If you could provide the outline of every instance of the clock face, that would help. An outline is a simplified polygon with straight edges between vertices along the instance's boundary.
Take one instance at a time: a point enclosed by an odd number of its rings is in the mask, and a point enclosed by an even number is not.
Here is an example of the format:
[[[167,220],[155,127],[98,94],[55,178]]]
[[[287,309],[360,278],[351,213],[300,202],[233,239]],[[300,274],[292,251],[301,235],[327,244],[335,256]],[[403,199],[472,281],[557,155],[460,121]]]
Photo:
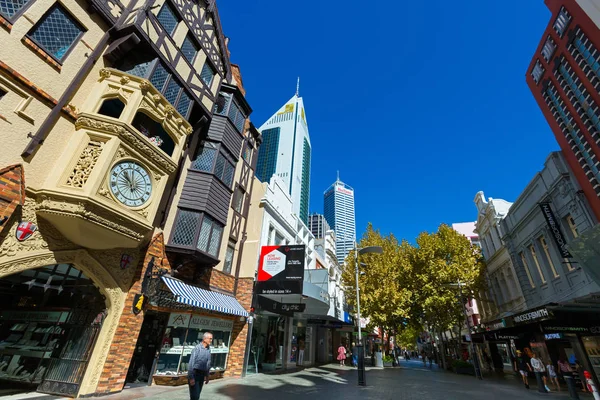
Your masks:
[[[120,162],[114,166],[110,174],[110,189],[113,195],[122,203],[127,206],[132,207],[140,206],[147,202],[151,195],[152,191],[152,183],[148,172],[141,166],[134,162]]]

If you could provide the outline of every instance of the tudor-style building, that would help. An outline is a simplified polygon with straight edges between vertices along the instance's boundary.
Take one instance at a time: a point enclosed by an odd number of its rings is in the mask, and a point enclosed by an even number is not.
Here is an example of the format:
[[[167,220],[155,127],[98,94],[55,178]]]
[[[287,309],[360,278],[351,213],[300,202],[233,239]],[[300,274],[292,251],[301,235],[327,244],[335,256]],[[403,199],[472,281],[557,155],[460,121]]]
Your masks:
[[[216,339],[213,350],[214,376],[241,375],[252,283],[240,266],[260,134],[247,119],[252,109],[246,104],[239,67],[232,65],[214,0],[99,0],[77,1],[6,0],[0,8],[0,126],[5,139],[0,157],[0,378],[14,391],[33,390],[76,397],[112,393],[122,390],[127,381],[179,381],[194,343],[205,330],[212,330]]]

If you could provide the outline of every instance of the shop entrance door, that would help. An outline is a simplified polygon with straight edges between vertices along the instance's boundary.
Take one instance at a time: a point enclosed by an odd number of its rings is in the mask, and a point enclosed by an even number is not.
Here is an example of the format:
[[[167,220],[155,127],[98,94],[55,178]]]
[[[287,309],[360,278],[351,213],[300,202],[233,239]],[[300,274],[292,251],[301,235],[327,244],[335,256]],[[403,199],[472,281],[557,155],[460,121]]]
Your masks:
[[[150,377],[154,372],[153,370],[154,364],[161,346],[161,342],[168,320],[168,314],[155,312],[151,311],[147,311],[144,316],[144,320],[140,331],[136,345],[128,371],[126,381],[130,386],[139,385],[148,385]]]

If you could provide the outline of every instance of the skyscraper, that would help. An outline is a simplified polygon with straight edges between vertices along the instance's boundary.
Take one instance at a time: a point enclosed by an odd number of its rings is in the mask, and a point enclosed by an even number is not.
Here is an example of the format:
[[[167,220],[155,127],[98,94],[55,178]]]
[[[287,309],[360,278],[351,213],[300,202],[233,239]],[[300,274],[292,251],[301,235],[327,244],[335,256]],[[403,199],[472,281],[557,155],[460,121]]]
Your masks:
[[[326,232],[331,229],[327,221],[323,215],[316,213],[314,213],[309,216],[308,225],[309,229],[315,237],[315,239],[320,239],[324,238]]]
[[[354,246],[356,235],[354,197],[354,189],[341,181],[338,178],[324,193],[324,214],[327,221],[336,234],[336,255],[339,263],[343,263],[348,253]]]
[[[600,93],[600,14],[597,0],[545,0],[546,4],[552,13],[552,17],[548,24],[527,71],[526,78],[527,83],[551,128],[596,217],[600,219]]]
[[[294,211],[304,223],[308,223],[308,218],[310,187],[310,175],[311,147],[303,100],[297,90],[296,94],[263,124],[259,129],[263,137],[263,143],[259,150],[256,177],[263,182],[268,182],[273,175],[277,174],[285,182],[293,202]]]

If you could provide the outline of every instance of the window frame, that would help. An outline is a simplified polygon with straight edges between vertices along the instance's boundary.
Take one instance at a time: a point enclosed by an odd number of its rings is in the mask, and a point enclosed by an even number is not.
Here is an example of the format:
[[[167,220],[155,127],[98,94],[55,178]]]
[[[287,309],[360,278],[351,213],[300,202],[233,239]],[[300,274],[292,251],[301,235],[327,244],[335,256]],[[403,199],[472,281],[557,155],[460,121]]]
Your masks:
[[[156,15],[155,16],[156,20],[160,25],[167,33],[168,36],[172,38],[179,25],[182,21],[182,19],[177,10],[177,7],[174,7],[169,0],[168,0],[163,3],[163,5]],[[167,29],[162,23],[159,19],[159,15],[165,7],[168,7],[173,15],[174,15],[177,22],[171,32],[168,32]]]
[[[183,56],[189,63],[193,68],[194,61],[196,60],[201,49],[201,47],[193,36],[190,31],[185,37],[180,48],[180,50]],[[189,41],[195,50],[195,53],[191,60],[188,59],[183,51],[183,46],[187,40],[188,41]]]
[[[245,193],[241,186],[239,185],[238,184],[234,190],[234,193],[232,197],[231,208],[236,212],[241,215],[243,213],[245,200]],[[239,210],[235,207],[238,199],[241,199],[239,208]]]
[[[225,226],[204,211],[202,211],[186,208],[179,208],[178,206],[174,222],[171,231],[168,244],[183,249],[193,249],[216,259],[218,259],[224,232]],[[173,243],[173,239],[176,234],[177,223],[182,212],[188,212],[198,214],[199,216],[198,222],[194,232],[191,245],[178,244]],[[207,241],[207,247],[206,251],[199,248],[198,243],[200,236],[206,217],[210,219],[211,226]],[[218,242],[216,244],[216,254],[212,254],[209,252],[215,231],[215,227],[217,224],[220,228],[221,232],[218,238]]]
[[[577,229],[577,227],[573,217],[571,214],[568,214],[564,219],[570,231],[573,238],[578,238],[580,234],[579,233]]]
[[[0,87],[0,101],[5,97],[8,95],[8,90],[7,90],[2,87]]]
[[[145,77],[156,89],[165,99],[172,106],[173,106],[182,117],[187,120],[192,106],[195,101],[194,99],[186,89],[185,84],[177,77],[157,58],[158,59],[153,60],[153,64],[148,69]],[[152,79],[158,68],[162,68],[167,74],[166,78],[161,88],[156,87],[152,81]],[[174,103],[169,102],[166,96],[166,92],[172,80],[180,87]],[[184,93],[190,100],[185,114],[182,114],[178,109],[179,105]]]
[[[535,288],[536,287],[530,269],[529,271],[529,266],[526,260],[524,252],[523,251],[519,253],[519,255],[529,281],[531,288]]]
[[[206,171],[195,168],[194,164],[198,157],[198,152],[200,148],[196,151],[196,154],[190,165],[189,169],[199,172],[213,175],[215,177],[222,183],[231,190],[231,188],[235,180],[236,163],[226,150],[222,143],[205,140],[200,143],[201,147],[206,147],[206,143],[210,143],[213,149],[215,149],[215,155],[211,165],[211,171]],[[220,175],[217,173],[216,168],[219,157],[222,157],[224,163],[223,170]],[[231,171],[231,182],[229,183],[224,180],[225,174],[229,167]]]
[[[11,17],[7,16],[7,15],[0,12],[0,16],[10,23],[12,25],[22,16],[33,3],[35,3],[35,0],[29,0]]]
[[[226,273],[231,275],[231,272],[233,268],[233,262],[235,255],[235,247],[236,243],[231,241],[230,241],[226,249],[225,256],[223,262],[223,268],[221,272]],[[227,261],[228,256],[230,249],[231,251],[231,259],[229,262],[229,266],[228,270],[226,267],[227,267],[228,259]]]
[[[554,20],[553,25],[552,24],[554,31],[560,36],[558,37],[563,38],[569,26],[572,19],[572,15],[568,12],[564,6],[563,5],[559,11],[559,12]],[[558,29],[557,26],[557,22],[561,16],[564,16],[566,20],[563,31],[561,33]]]
[[[28,31],[25,35],[25,37],[37,46],[47,55],[60,65],[63,65],[65,61],[86,32],[87,32],[87,28],[63,5],[59,2],[55,2],[40,18]],[[65,15],[76,25],[80,28],[80,32],[72,42],[67,50],[60,60],[44,46],[32,36],[32,35],[54,11],[61,8]],[[34,0],[29,1],[33,4]]]
[[[536,61],[530,73],[531,76],[536,85],[539,84],[543,77],[546,71],[539,59],[536,59]],[[536,73],[539,72],[539,75]]]
[[[217,74],[217,69],[213,66],[209,56],[207,55],[206,54],[206,59],[204,64],[201,70],[199,75],[203,83],[205,83],[209,89],[211,88],[215,78]],[[212,73],[211,81],[208,83],[202,79],[202,73],[204,69],[207,65],[210,69]],[[232,93],[230,97],[233,97]]]
[[[547,282],[541,266],[537,257],[537,252],[536,252],[534,244],[532,243],[529,247],[529,251],[538,271],[542,285],[546,284]]]
[[[553,279],[561,277],[560,276],[552,260],[549,247],[546,239],[543,235],[538,238],[538,242],[542,248],[553,275]]]

